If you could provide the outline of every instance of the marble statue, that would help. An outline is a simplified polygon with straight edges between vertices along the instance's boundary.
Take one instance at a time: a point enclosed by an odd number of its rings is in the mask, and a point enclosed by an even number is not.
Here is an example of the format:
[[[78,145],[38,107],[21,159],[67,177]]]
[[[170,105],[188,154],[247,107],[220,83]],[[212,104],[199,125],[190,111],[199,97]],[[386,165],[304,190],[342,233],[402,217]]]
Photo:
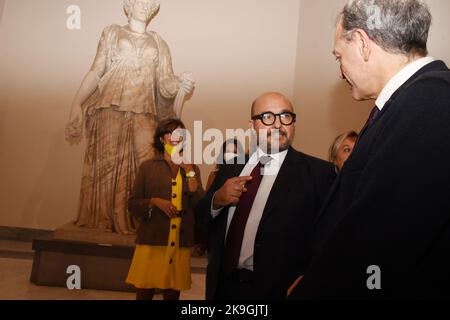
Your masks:
[[[178,77],[173,73],[170,50],[165,41],[155,31],[147,31],[148,24],[159,10],[159,2],[152,0],[124,0],[124,9],[129,21],[126,26],[112,25],[104,29],[99,42],[96,56],[91,68],[85,77],[74,99],[69,121],[66,127],[66,140],[72,143],[77,143],[81,140],[83,128],[87,146],[84,160],[78,214],[76,226],[98,229],[125,234],[135,234],[135,224],[127,210],[127,201],[138,169],[141,163],[153,156],[153,136],[158,120],[176,116],[173,105],[174,101],[192,93],[195,82],[187,72]],[[180,117],[180,102],[178,101],[177,112]]]

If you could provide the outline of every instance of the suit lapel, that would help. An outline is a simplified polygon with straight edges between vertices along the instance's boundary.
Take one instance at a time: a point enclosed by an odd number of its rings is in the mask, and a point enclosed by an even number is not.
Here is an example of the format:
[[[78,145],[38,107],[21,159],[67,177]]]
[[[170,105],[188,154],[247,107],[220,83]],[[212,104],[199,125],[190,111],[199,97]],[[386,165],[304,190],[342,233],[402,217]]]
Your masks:
[[[324,201],[317,217],[315,220],[315,225],[321,219],[325,212],[328,206],[340,183],[341,177],[343,175],[339,174],[338,175],[335,181],[332,185],[332,186],[325,199],[325,201]]]
[[[229,170],[227,175],[226,176],[224,181],[222,182],[224,183],[229,179],[236,177],[239,177],[244,168],[246,164],[249,160],[249,157],[246,157],[246,159],[245,164],[233,164],[227,165],[228,170]],[[230,206],[226,210],[227,216],[228,216]]]
[[[230,172],[230,178],[236,177],[240,176],[240,175],[243,170],[245,166],[245,164],[236,164],[235,166],[234,164]]]

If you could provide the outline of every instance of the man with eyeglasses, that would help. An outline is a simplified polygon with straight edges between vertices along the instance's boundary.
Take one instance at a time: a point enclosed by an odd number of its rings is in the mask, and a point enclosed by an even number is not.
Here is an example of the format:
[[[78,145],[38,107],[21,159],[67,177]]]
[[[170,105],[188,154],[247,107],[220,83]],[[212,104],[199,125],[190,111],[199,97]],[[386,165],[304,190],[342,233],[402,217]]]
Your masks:
[[[296,118],[291,102],[280,93],[266,93],[255,100],[252,106],[250,123],[257,137],[257,149],[247,160],[246,164],[227,164],[218,172],[214,183],[200,205],[200,210],[210,217],[209,231],[209,261],[207,273],[206,298],[222,300],[273,299],[285,299],[289,287],[304,270],[310,259],[309,237],[313,222],[324,198],[334,178],[333,166],[329,163],[294,150],[291,146],[294,138]]]

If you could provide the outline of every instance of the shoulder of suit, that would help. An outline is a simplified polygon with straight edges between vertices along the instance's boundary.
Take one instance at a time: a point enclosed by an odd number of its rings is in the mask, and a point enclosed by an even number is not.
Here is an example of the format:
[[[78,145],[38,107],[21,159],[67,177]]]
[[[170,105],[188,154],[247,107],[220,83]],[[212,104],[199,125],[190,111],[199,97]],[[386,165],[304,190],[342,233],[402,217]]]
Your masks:
[[[309,166],[320,168],[329,169],[334,169],[333,165],[329,162],[324,160],[304,153],[291,148],[290,151],[297,159],[305,161]]]
[[[423,67],[425,68],[429,67],[430,69],[421,74],[411,82],[408,86],[410,88],[416,85],[424,85],[426,81],[426,85],[437,84],[442,83],[440,84],[448,85],[450,82],[450,71],[444,62],[440,60],[438,60],[431,63],[432,65]]]
[[[401,103],[407,101],[407,103],[418,106],[422,108],[429,103],[433,104],[436,99],[440,99],[442,98],[447,99],[450,85],[450,71],[442,61],[435,61],[430,69],[417,76],[398,90],[397,94],[393,95],[390,100],[391,103]],[[411,106],[408,108],[401,108],[398,110],[411,110]]]

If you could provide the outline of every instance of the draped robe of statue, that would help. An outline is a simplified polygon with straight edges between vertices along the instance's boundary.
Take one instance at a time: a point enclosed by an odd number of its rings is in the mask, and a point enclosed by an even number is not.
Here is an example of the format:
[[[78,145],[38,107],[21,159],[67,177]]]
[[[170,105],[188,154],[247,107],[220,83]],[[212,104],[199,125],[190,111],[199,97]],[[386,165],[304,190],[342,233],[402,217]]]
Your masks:
[[[98,51],[90,71],[96,72],[100,79],[97,89],[82,105],[86,115],[85,132],[87,147],[84,160],[78,215],[75,225],[126,234],[133,234],[136,228],[135,223],[127,210],[127,201],[140,163],[153,157],[153,136],[158,120],[174,116],[172,104],[179,88],[178,79],[173,72],[170,51],[164,40],[156,32],[148,32],[144,34],[136,33],[125,27],[113,25],[104,29],[98,47]]]

